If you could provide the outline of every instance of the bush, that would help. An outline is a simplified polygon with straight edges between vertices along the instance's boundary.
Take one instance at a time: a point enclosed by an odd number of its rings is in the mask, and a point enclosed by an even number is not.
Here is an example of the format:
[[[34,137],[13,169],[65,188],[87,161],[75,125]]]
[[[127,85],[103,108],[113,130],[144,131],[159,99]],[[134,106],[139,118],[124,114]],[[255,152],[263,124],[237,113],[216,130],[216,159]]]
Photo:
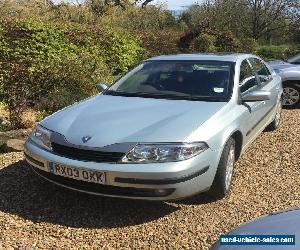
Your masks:
[[[136,38],[131,34],[119,31],[110,31],[102,37],[103,49],[104,49],[103,53],[106,59],[107,64],[110,66],[114,74],[118,74],[123,73],[143,59],[145,59],[146,54],[144,49],[140,45],[141,41],[137,38]]]
[[[243,38],[242,40],[241,38],[240,47],[240,52],[255,53],[258,47],[258,44],[256,40],[252,38]]]
[[[191,49],[194,51],[199,52],[213,52],[215,49],[214,44],[216,39],[213,35],[205,34],[207,33],[202,33],[194,39],[191,45]]]
[[[0,71],[2,90],[3,99],[8,108],[9,114],[10,123],[13,128],[22,128],[23,126],[21,117],[23,112],[25,109],[26,99],[29,93],[29,89],[30,89],[27,85],[26,77],[27,73],[26,67],[15,63],[2,63]]]
[[[176,21],[175,17],[171,13],[171,12],[166,10],[162,7],[158,6],[150,5],[145,8],[140,8],[135,6],[127,6],[126,11],[114,8],[110,8],[107,13],[107,15],[101,18],[101,22],[114,21],[114,26],[122,27],[128,30],[140,31],[143,30],[164,30],[176,26]]]
[[[170,29],[171,30],[166,30],[160,31],[162,30],[152,31],[141,31],[140,30],[139,35],[142,41],[142,45],[146,48],[148,53],[147,55],[150,56],[160,55],[173,54],[179,53],[178,40],[181,34],[181,32]]]
[[[49,114],[73,103],[81,100],[97,93],[95,86],[96,83],[101,82],[110,82],[113,78],[109,69],[101,57],[96,57],[88,52],[82,51],[77,54],[66,55],[65,57],[52,60],[46,63],[41,62],[39,65],[35,65],[34,71],[30,72],[28,84],[31,86],[31,95],[27,97],[34,101],[35,108],[38,110],[43,111]],[[36,85],[33,83],[39,83]]]
[[[239,47],[239,42],[237,38],[230,32],[222,32],[224,33],[220,33],[216,36],[216,40],[215,45],[216,46],[218,51],[223,52],[233,52],[238,51]]]
[[[272,46],[262,46],[258,48],[257,53],[260,56],[266,60],[270,60],[287,59],[290,57],[295,55],[300,52],[300,47],[284,45],[278,46],[270,45]]]
[[[33,105],[36,110],[50,113],[96,93],[95,84],[102,81],[109,82],[113,80],[115,74],[122,73],[137,63],[144,55],[144,51],[141,47],[139,39],[125,32],[113,30],[101,30],[91,27],[87,30],[85,26],[60,26],[50,23],[25,21],[19,22],[7,23],[2,33],[3,37],[0,44],[0,94],[7,106],[10,114],[10,120],[13,127],[18,128],[23,126],[21,117],[28,104]]]
[[[1,99],[0,104],[3,99],[4,101],[4,78],[3,80],[4,75],[0,73],[0,101]],[[3,51],[3,49],[6,45],[3,40],[3,34],[5,30],[3,26],[0,23],[0,51]],[[3,63],[1,59],[0,58],[0,69],[3,68]],[[1,58],[1,54],[0,57]]]

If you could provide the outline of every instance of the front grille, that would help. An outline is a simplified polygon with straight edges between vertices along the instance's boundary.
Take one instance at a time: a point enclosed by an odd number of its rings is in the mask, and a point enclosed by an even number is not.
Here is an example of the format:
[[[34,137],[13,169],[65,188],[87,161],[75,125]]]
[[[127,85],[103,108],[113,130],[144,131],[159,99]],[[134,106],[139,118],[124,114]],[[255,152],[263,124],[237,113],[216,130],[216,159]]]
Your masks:
[[[91,150],[72,147],[70,147],[63,145],[55,143],[51,143],[52,147],[54,153],[60,156],[61,156],[72,159],[84,161],[98,162],[107,163],[115,163],[119,161],[124,155],[124,153],[120,152],[108,152]]]
[[[157,193],[157,189],[145,188],[121,187],[108,185],[104,185],[93,183],[76,180],[60,176],[55,175],[51,173],[43,171],[35,167],[31,166],[34,171],[41,176],[49,180],[61,185],[78,190],[97,194],[108,195],[124,196],[131,197],[165,197],[171,195],[176,189],[171,188],[160,190]]]

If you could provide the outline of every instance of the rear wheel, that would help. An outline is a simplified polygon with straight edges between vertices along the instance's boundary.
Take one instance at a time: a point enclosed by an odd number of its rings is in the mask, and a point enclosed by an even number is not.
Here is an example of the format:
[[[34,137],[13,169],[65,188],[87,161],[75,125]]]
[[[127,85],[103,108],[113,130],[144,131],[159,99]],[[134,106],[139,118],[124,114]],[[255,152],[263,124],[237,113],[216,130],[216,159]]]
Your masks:
[[[226,196],[230,189],[232,181],[235,159],[235,140],[232,138],[230,138],[225,145],[221,157],[215,177],[212,185],[210,190],[207,193],[215,198],[222,198]]]
[[[283,98],[282,105],[286,108],[294,108],[298,106],[299,106],[300,96],[300,88],[294,84],[288,84],[283,87]]]

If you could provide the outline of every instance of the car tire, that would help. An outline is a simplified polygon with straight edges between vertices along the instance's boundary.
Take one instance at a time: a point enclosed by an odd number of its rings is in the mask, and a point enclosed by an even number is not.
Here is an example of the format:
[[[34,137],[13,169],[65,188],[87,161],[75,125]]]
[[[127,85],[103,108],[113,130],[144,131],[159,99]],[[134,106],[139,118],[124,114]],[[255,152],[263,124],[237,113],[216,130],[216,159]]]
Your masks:
[[[283,87],[283,101],[282,103],[284,108],[290,108],[290,109],[299,107],[300,103],[300,87],[295,84],[291,83],[287,84],[284,84]]]
[[[279,127],[281,119],[282,105],[282,101],[280,101],[277,106],[276,110],[276,114],[274,120],[267,126],[266,130],[269,131],[274,131]]]
[[[231,137],[226,143],[221,156],[216,174],[212,185],[210,189],[207,193],[208,195],[218,199],[225,197],[228,193],[230,189],[232,181],[233,175],[234,164],[236,159],[235,156],[235,140]]]

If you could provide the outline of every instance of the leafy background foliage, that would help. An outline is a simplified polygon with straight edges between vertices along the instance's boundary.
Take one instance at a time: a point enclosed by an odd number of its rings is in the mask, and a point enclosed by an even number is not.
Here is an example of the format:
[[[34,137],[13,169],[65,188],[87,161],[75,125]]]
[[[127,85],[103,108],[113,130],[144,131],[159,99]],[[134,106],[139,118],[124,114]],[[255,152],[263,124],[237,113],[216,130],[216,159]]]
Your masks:
[[[87,32],[81,27],[68,26],[34,21],[29,21],[6,23],[1,33],[3,38],[0,47],[0,53],[1,67],[0,71],[1,81],[1,98],[7,103],[13,127],[22,127],[21,114],[30,105],[41,111],[46,115],[96,93],[95,84],[101,82],[112,82],[115,76],[123,73],[144,58],[145,51],[140,45],[139,39],[126,33],[109,30],[100,30],[96,28]]]

